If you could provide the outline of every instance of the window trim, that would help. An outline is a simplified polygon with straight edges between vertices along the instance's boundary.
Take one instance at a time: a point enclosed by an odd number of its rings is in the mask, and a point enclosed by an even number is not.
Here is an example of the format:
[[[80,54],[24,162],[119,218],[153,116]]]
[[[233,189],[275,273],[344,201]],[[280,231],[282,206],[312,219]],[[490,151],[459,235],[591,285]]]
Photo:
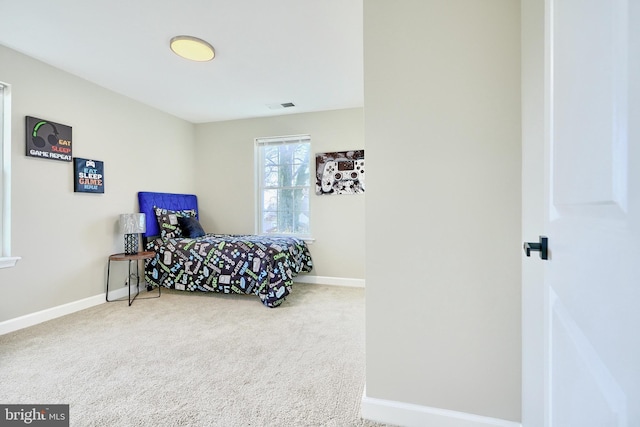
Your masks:
[[[1,163],[1,169],[0,184],[2,187],[2,197],[0,201],[0,219],[1,231],[0,235],[1,239],[0,244],[0,268],[7,268],[15,266],[20,257],[11,256],[11,86],[1,81],[0,84],[2,106],[0,111],[2,123],[2,134],[0,135]]]
[[[261,229],[261,223],[263,214],[262,207],[262,186],[263,174],[261,160],[260,148],[264,146],[273,145],[279,145],[298,142],[299,143],[304,142],[308,143],[311,149],[311,137],[309,134],[298,134],[294,135],[288,135],[272,137],[260,137],[254,138],[254,197],[255,204],[254,209],[255,220],[254,225],[255,234],[265,236],[272,236],[295,237],[310,243],[315,241],[311,234],[311,226],[307,234],[287,233],[264,233]],[[313,168],[312,167],[311,151],[310,150],[309,167],[309,180],[308,185],[309,195],[311,195],[312,187],[311,181]],[[311,202],[308,207],[311,208]]]

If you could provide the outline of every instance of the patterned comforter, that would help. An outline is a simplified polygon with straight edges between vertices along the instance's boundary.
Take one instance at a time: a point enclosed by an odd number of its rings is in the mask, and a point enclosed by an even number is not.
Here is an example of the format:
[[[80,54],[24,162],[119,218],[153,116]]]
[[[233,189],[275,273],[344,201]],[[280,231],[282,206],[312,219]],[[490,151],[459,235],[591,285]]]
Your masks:
[[[229,293],[256,294],[267,307],[278,307],[290,292],[293,279],[298,273],[311,271],[313,263],[305,242],[297,238],[248,235],[230,235],[208,234],[195,239],[185,238],[161,240],[157,239],[149,242],[147,249],[156,252],[156,256],[148,261],[145,270],[145,279],[148,284],[181,290]]]

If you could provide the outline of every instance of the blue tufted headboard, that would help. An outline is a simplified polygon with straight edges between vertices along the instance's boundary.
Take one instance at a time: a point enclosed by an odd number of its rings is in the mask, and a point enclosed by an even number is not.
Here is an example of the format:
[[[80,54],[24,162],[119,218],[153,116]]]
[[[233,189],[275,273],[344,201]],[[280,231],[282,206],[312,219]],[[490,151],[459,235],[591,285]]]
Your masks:
[[[177,211],[184,210],[194,209],[196,213],[196,218],[199,219],[197,196],[192,194],[161,193],[155,192],[138,192],[139,212],[145,214],[146,226],[146,231],[143,235],[145,242],[148,238],[160,235],[160,231],[155,214],[154,207],[158,207]]]

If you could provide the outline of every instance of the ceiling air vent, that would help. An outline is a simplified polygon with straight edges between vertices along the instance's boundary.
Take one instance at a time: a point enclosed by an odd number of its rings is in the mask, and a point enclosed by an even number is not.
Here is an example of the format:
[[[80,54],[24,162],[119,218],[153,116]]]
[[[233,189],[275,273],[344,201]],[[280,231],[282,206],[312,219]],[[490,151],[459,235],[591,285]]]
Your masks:
[[[275,110],[287,108],[295,107],[295,104],[291,102],[285,102],[287,103],[271,104],[267,104],[267,107],[270,109]]]

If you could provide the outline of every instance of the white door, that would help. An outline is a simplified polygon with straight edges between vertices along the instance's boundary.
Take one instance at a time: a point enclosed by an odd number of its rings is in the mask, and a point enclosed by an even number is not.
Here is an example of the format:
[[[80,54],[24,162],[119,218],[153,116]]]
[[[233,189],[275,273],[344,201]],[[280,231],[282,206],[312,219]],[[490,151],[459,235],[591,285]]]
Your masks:
[[[523,262],[523,370],[523,423],[525,427],[613,427],[640,426],[640,2],[636,0],[549,0],[536,2],[523,0],[523,13],[532,13],[533,18],[523,16],[523,57],[523,68],[529,60],[536,66],[536,55],[543,58],[542,67],[544,73],[543,96],[537,100],[535,75],[523,70],[523,154],[534,153],[534,160],[523,159],[524,176],[535,168],[544,172],[541,192],[529,179],[523,179],[523,201],[531,188],[533,196],[542,195],[541,209],[528,212],[526,202],[523,206],[523,229],[527,240],[537,242],[538,234],[548,236],[550,259],[543,262],[535,252]],[[535,31],[544,31],[544,49],[537,51]],[[539,280],[535,284],[524,276],[530,272]],[[543,138],[539,139],[525,135],[528,129]],[[545,145],[542,152],[527,144]],[[542,215],[542,221],[531,219],[529,215]],[[533,23],[542,19],[545,25],[536,27]],[[533,224],[544,228],[537,232],[532,229]],[[542,358],[541,364],[532,359],[537,356]],[[535,152],[542,153],[538,161]]]

